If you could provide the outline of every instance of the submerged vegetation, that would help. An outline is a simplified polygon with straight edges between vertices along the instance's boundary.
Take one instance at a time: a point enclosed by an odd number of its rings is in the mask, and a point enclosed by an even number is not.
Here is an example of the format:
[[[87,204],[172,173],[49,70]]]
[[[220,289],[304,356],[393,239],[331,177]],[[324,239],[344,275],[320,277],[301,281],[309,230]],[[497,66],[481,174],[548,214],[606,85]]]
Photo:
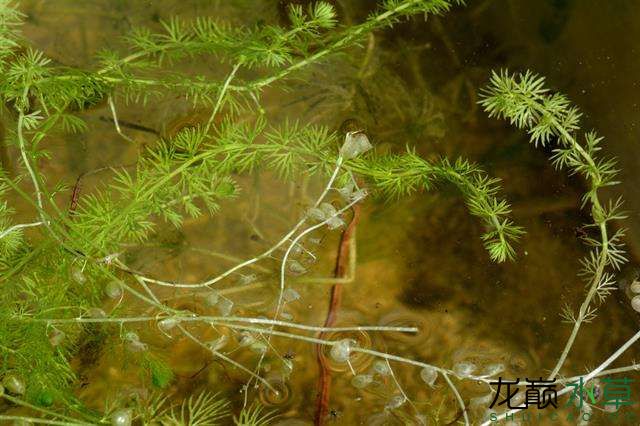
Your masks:
[[[267,424],[279,415],[262,406],[255,389],[262,388],[279,397],[285,392],[268,379],[269,373],[297,374],[290,357],[274,349],[273,339],[299,340],[328,350],[326,356],[353,374],[352,386],[363,390],[377,378],[391,379],[398,392],[384,407],[389,413],[409,402],[413,411],[411,422],[427,422],[394,375],[393,364],[406,364],[418,369],[426,387],[442,381],[459,406],[460,420],[469,425],[476,406],[458,391],[458,381],[476,382],[490,389],[489,382],[506,369],[495,363],[478,372],[476,364],[458,363],[448,369],[378,348],[361,347],[353,338],[329,339],[330,332],[417,332],[415,326],[353,325],[348,327],[314,326],[295,322],[284,308],[301,297],[291,282],[305,271],[319,230],[347,233],[356,210],[370,195],[391,201],[447,183],[458,189],[472,215],[483,228],[482,241],[490,259],[498,263],[516,260],[516,244],[525,232],[510,219],[510,205],[499,196],[499,181],[466,159],[422,158],[410,145],[402,152],[379,152],[361,127],[338,132],[314,124],[272,119],[263,100],[267,91],[284,92],[290,80],[364,42],[369,34],[415,16],[441,15],[462,2],[443,0],[386,0],[360,24],[340,26],[333,6],[325,2],[287,8],[289,27],[266,24],[240,28],[205,16],[189,22],[178,19],[163,22],[161,33],[141,27],[124,38],[122,49],[102,51],[91,68],[83,69],[60,65],[32,46],[19,32],[24,18],[14,3],[0,0],[0,92],[7,147],[15,154],[16,167],[3,164],[0,185],[0,372],[1,420],[58,424],[166,424],[170,425]],[[553,164],[585,178],[589,186],[583,200],[593,220],[583,238],[592,251],[581,263],[588,293],[577,311],[567,307],[563,317],[575,325],[549,379],[558,378],[582,325],[594,319],[598,307],[616,287],[614,274],[626,260],[622,245],[624,230],[611,231],[611,223],[624,218],[621,199],[604,202],[600,189],[616,184],[615,162],[597,157],[602,139],[591,131],[578,138],[580,112],[562,95],[548,91],[543,79],[530,73],[513,75],[507,72],[495,73],[479,104],[492,116],[502,117],[529,133],[533,145],[553,146]],[[243,178],[271,173],[285,183],[312,179],[322,187],[294,224],[263,251],[215,275],[197,281],[166,277],[133,265],[137,254],[160,232],[194,218],[214,215],[241,195]],[[92,131],[82,116],[88,110],[102,108],[110,113],[115,143],[138,144],[118,118],[118,111],[126,106],[142,109],[163,98],[176,96],[208,114],[198,123],[161,136],[146,146],[138,146],[134,165],[113,164],[81,174],[75,182],[58,182],[45,174],[42,164],[53,160],[48,143],[51,138]],[[165,349],[165,341],[189,340],[216,361],[243,374],[242,409],[234,410],[228,395],[199,389],[183,399],[168,391],[178,375]],[[151,391],[95,401],[81,396],[84,369],[99,368],[102,356],[117,360],[123,370],[134,371]],[[249,315],[230,293],[252,290],[257,281],[272,278],[273,296],[262,315]],[[212,60],[217,66],[210,74],[181,72],[178,64]],[[621,349],[585,377],[585,381],[607,373],[605,369],[640,336],[636,335]],[[351,361],[360,354],[376,358],[370,372],[355,371]],[[100,175],[100,184],[86,189],[84,179]],[[15,211],[33,218],[26,222],[17,221]],[[187,307],[175,301],[183,298],[197,301]]]

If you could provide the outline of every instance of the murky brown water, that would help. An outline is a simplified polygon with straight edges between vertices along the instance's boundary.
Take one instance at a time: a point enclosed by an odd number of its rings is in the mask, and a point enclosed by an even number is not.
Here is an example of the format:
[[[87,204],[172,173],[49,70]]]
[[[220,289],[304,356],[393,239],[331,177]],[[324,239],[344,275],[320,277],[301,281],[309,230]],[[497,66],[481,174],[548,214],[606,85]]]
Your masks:
[[[517,263],[497,265],[490,262],[480,242],[481,228],[468,214],[455,190],[445,186],[436,191],[391,203],[368,199],[357,227],[357,267],[354,281],[344,285],[344,297],[336,325],[373,324],[417,324],[422,331],[416,336],[390,333],[353,336],[362,344],[449,368],[464,360],[486,365],[502,361],[507,367],[504,377],[544,376],[555,363],[570,329],[558,316],[564,301],[577,305],[583,296],[583,284],[575,275],[583,250],[575,231],[587,218],[577,210],[583,183],[553,171],[544,152],[535,152],[523,135],[499,122],[487,120],[475,104],[475,94],[494,67],[530,68],[548,76],[550,85],[566,92],[586,112],[585,125],[597,128],[607,139],[610,152],[619,156],[628,208],[639,213],[637,126],[639,61],[634,41],[640,33],[638,1],[537,1],[476,1],[440,19],[414,20],[372,37],[363,49],[317,68],[320,83],[292,82],[291,93],[265,92],[265,103],[272,120],[287,118],[321,123],[337,130],[345,119],[354,118],[363,123],[377,150],[395,150],[411,144],[424,157],[469,157],[503,180],[504,194],[513,203],[515,220],[528,231],[519,247]],[[244,177],[241,199],[224,205],[221,215],[186,222],[183,229],[160,231],[149,246],[132,250],[127,262],[133,267],[165,278],[191,282],[201,280],[233,264],[218,254],[244,259],[265,249],[291,226],[322,187],[317,181],[281,184],[271,176]],[[116,37],[134,25],[157,26],[159,18],[222,14],[235,22],[278,21],[278,8],[271,2],[219,2],[179,1],[143,2],[107,1],[76,2],[58,1],[25,1],[22,8],[30,16],[24,33],[39,48],[63,64],[84,66],[100,47],[117,45]],[[412,424],[420,413],[432,424],[452,424],[461,419],[457,404],[441,379],[432,390],[419,381],[416,368],[393,364],[395,376],[412,402],[389,412],[384,408],[400,390],[389,376],[362,391],[351,386],[352,374],[339,366],[334,370],[330,404],[335,424]],[[292,359],[293,371],[288,371],[276,357],[266,358],[267,379],[282,392],[278,396],[263,388],[251,394],[286,418],[310,423],[314,415],[318,368],[312,344],[273,337],[274,349]],[[48,142],[56,161],[43,163],[43,174],[73,182],[79,173],[107,165],[128,164],[136,157],[137,147],[117,139],[105,108],[99,108],[85,114],[93,132],[68,139]],[[179,396],[207,389],[223,392],[240,407],[246,374],[212,358],[188,339],[141,332],[141,336],[164,348],[177,377],[168,394]],[[610,298],[595,323],[584,327],[564,370],[576,375],[597,364],[634,333],[638,321],[624,296]],[[331,283],[309,277],[331,277],[338,243],[337,234],[327,234],[315,252],[319,260],[307,275],[291,282],[303,297],[286,308],[295,322],[322,325],[327,312]],[[121,357],[105,354],[82,371],[89,383],[78,396],[99,409],[106,395],[145,393],[132,365],[120,371]],[[164,133],[197,119],[199,112],[174,99],[159,104],[120,110],[121,119]],[[268,315],[277,288],[276,261],[261,263],[260,279],[245,291],[228,294],[243,315]],[[345,21],[357,21],[366,15],[368,1],[336,1]],[[197,296],[178,297],[172,289],[157,293],[177,306],[207,313]],[[640,215],[634,214],[628,222],[632,255],[640,241]],[[154,144],[155,134],[128,128],[127,132],[140,144]],[[483,388],[470,382],[458,386],[466,400],[483,394]],[[247,366],[255,365],[257,354],[237,349],[232,358]],[[374,360],[364,355],[352,363],[356,372],[369,371]],[[85,192],[108,176],[95,174],[85,183]],[[639,352],[633,348],[616,365],[627,365]],[[192,327],[202,335],[230,332]],[[475,424],[484,407],[471,412]],[[215,73],[206,61],[197,68]],[[251,3],[249,16],[244,12],[241,3]]]

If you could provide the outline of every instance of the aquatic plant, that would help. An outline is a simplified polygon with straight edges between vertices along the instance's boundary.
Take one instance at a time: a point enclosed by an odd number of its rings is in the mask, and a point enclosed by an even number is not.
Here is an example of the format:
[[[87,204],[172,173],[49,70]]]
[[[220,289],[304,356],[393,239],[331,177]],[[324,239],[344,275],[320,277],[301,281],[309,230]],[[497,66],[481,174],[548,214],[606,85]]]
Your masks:
[[[300,255],[311,255],[310,241],[319,230],[339,231],[347,226],[349,212],[371,195],[393,200],[449,182],[459,190],[471,214],[482,223],[482,241],[491,260],[501,263],[515,258],[514,244],[524,232],[509,219],[510,205],[498,197],[499,182],[465,159],[424,159],[409,146],[404,152],[379,154],[362,128],[338,133],[321,126],[271,118],[261,97],[267,89],[285,91],[291,78],[361,43],[368,35],[411,16],[442,14],[461,1],[433,0],[386,0],[362,23],[342,27],[331,4],[319,1],[306,8],[293,4],[288,10],[289,26],[264,24],[248,27],[233,26],[205,16],[189,22],[176,18],[162,23],[162,32],[139,28],[124,38],[122,50],[104,50],[89,70],[59,65],[25,41],[18,30],[24,18],[12,1],[0,0],[0,93],[8,144],[15,153],[19,167],[4,165],[0,177],[0,319],[0,395],[7,406],[0,419],[55,424],[213,424],[232,421],[240,425],[267,424],[276,415],[253,400],[256,386],[280,395],[263,367],[267,359],[275,359],[282,371],[291,371],[292,362],[273,348],[272,337],[296,340],[326,348],[329,359],[353,373],[352,386],[363,390],[382,377],[391,382],[397,392],[386,402],[384,415],[406,404],[416,408],[395,375],[393,362],[414,366],[427,388],[444,381],[457,401],[466,425],[470,416],[455,379],[486,383],[505,369],[498,363],[483,368],[466,361],[444,368],[361,345],[353,338],[328,338],[330,332],[416,332],[416,327],[355,325],[344,327],[302,325],[286,315],[285,307],[300,298],[290,279],[308,270]],[[133,268],[132,255],[168,226],[180,228],[186,219],[215,214],[240,194],[241,176],[271,173],[288,182],[312,178],[323,186],[289,230],[260,253],[207,279],[183,282]],[[621,202],[601,203],[597,190],[614,183],[614,164],[593,159],[601,139],[588,133],[584,147],[573,138],[579,114],[562,95],[547,95],[540,79],[526,73],[519,79],[505,73],[495,75],[482,103],[490,114],[503,116],[529,131],[535,144],[559,140],[554,162],[586,176],[591,185],[584,202],[590,204],[600,239],[586,237],[594,252],[583,262],[590,289],[578,314],[567,315],[576,325],[552,376],[560,371],[581,325],[594,317],[594,297],[602,299],[613,290],[613,270],[624,261],[620,232],[609,235],[608,222],[621,218]],[[119,144],[138,144],[117,114],[125,106],[143,108],[165,96],[177,96],[208,112],[202,122],[163,136],[140,150],[133,166],[112,164],[82,174],[70,185],[47,176],[43,165],[51,155],[46,144],[55,136],[92,131],[81,114],[89,109],[108,109]],[[174,340],[180,337],[207,351],[213,359],[244,373],[243,409],[234,415],[227,397],[203,391],[180,399],[169,389],[177,374],[154,338]],[[155,394],[137,394],[113,400],[88,401],[79,396],[79,366],[97,364],[99,358],[108,355],[137,373]],[[247,315],[229,290],[248,291],[261,277],[244,269],[253,267],[265,276],[277,277],[268,317]],[[197,60],[213,61],[217,68],[209,76],[182,71],[179,63]],[[376,359],[369,372],[355,372],[352,362],[359,353]],[[198,300],[203,310],[170,303],[181,296]],[[99,173],[104,177],[99,186],[85,189],[83,180]],[[243,364],[238,353],[253,353],[256,365]],[[33,219],[17,223],[14,208]],[[590,373],[595,377],[613,360]],[[161,292],[170,288],[172,297]]]
[[[588,208],[592,222],[582,227],[587,230],[581,238],[591,251],[580,261],[581,267],[578,274],[586,283],[586,296],[576,312],[569,305],[565,306],[561,315],[566,322],[573,324],[572,330],[560,355],[547,379],[552,380],[558,377],[574,344],[581,327],[596,318],[598,308],[612,292],[618,289],[615,274],[627,260],[624,248],[625,228],[612,231],[613,223],[626,218],[627,214],[622,210],[623,202],[621,197],[603,202],[601,190],[618,184],[616,162],[614,158],[600,158],[599,153],[603,139],[594,131],[586,132],[579,138],[581,113],[565,95],[552,91],[545,86],[545,79],[529,71],[522,73],[513,73],[505,70],[493,73],[489,84],[482,92],[481,105],[490,116],[507,120],[513,125],[527,132],[531,143],[536,147],[553,146],[551,160],[556,169],[566,169],[571,174],[579,175],[587,181],[587,189],[582,198],[581,208]],[[640,333],[637,333],[601,364],[579,378],[586,383],[601,375],[638,370],[637,364],[608,371],[604,370],[640,338]],[[586,403],[581,409],[581,413],[591,413],[593,407]],[[570,391],[568,385],[557,394],[561,395]],[[560,383],[571,383],[571,378]]]
[[[606,269],[618,270],[626,261],[623,239],[625,232],[623,227],[611,233],[610,224],[614,221],[623,219],[627,216],[622,210],[623,201],[621,197],[607,202],[601,202],[600,189],[617,184],[616,177],[618,172],[615,160],[598,158],[597,153],[603,138],[593,131],[584,134],[584,143],[580,145],[576,132],[580,130],[579,121],[581,114],[562,93],[551,93],[544,85],[545,79],[530,72],[514,75],[503,71],[493,74],[490,85],[485,91],[481,104],[490,115],[506,119],[512,124],[527,131],[534,146],[554,144],[552,163],[558,169],[568,169],[570,173],[583,176],[588,181],[588,189],[582,198],[582,207],[589,205],[593,223],[586,224],[585,228],[594,230],[597,236],[586,234],[581,238],[592,249],[581,262],[582,268],[579,273],[584,279],[588,288],[585,300],[576,314],[568,306],[564,308],[563,317],[574,325],[571,335],[557,364],[549,376],[553,378],[558,374],[572,346],[581,324],[592,320],[596,314],[595,296],[602,303],[616,287],[614,275]]]
[[[509,205],[496,197],[498,183],[466,160],[425,160],[410,149],[400,154],[376,154],[366,135],[359,131],[338,135],[322,127],[289,122],[269,123],[260,100],[262,91],[357,43],[369,33],[416,14],[442,14],[456,2],[441,0],[394,0],[385,2],[361,24],[339,28],[333,7],[321,1],[305,9],[295,5],[289,8],[290,27],[273,26],[235,27],[204,16],[190,23],[175,19],[162,23],[163,33],[139,28],[125,38],[125,51],[103,50],[95,68],[83,70],[55,64],[41,52],[26,45],[19,32],[23,16],[10,1],[0,3],[0,93],[9,134],[6,142],[18,152],[21,164],[15,176],[3,169],[0,245],[3,290],[0,301],[3,398],[15,406],[28,408],[49,423],[99,423],[128,424],[135,418],[151,420],[127,401],[117,401],[102,415],[73,394],[78,378],[71,361],[86,351],[113,352],[141,369],[153,387],[166,388],[175,377],[164,356],[142,337],[146,324],[163,335],[180,334],[267,388],[271,386],[261,375],[260,365],[269,350],[270,336],[282,336],[330,346],[343,354],[342,342],[317,339],[296,333],[341,330],[308,326],[281,320],[283,304],[295,299],[285,283],[288,273],[305,273],[304,266],[292,258],[308,235],[321,228],[337,229],[344,225],[341,216],[371,193],[393,198],[432,188],[437,181],[448,181],[459,188],[471,213],[485,223],[484,243],[492,259],[499,262],[514,258],[513,244],[522,232],[508,217]],[[163,221],[179,228],[184,218],[217,213],[221,202],[236,197],[239,189],[235,174],[272,170],[285,181],[315,175],[328,179],[321,195],[293,228],[268,250],[200,283],[181,283],[148,276],[127,266],[127,254],[149,239]],[[121,104],[133,104],[141,108],[166,94],[177,95],[211,111],[207,120],[159,140],[141,152],[133,168],[113,165],[81,175],[72,187],[48,180],[40,165],[48,157],[47,142],[51,135],[91,131],[78,113],[91,108],[109,108],[115,131],[125,143],[135,143],[119,122],[117,111]],[[234,302],[212,286],[256,262],[274,257],[281,247],[279,290],[272,319],[235,316]],[[195,323],[229,327],[238,337],[239,345],[260,354],[257,368],[249,369],[224,352],[225,335],[207,343],[189,326]],[[156,292],[163,286],[194,295],[201,289],[208,306],[218,310],[219,317],[171,307]],[[203,57],[215,58],[220,67],[227,67],[226,75],[216,78],[176,71],[175,62]],[[163,414],[169,423],[186,424],[191,417],[205,412],[196,408],[213,397],[202,394]],[[26,200],[35,219],[27,223],[14,223],[10,195]],[[95,172],[113,175],[98,187],[83,191],[82,180]],[[244,424],[267,418],[257,409],[240,415],[237,421]],[[353,327],[345,330],[413,331],[405,327]],[[339,206],[326,197],[337,189],[344,199]],[[150,308],[136,313],[134,299]],[[26,416],[3,414],[2,419],[20,419]],[[224,408],[223,399],[218,401],[208,407]],[[298,332],[279,331],[282,326]],[[217,417],[218,409],[207,413]]]

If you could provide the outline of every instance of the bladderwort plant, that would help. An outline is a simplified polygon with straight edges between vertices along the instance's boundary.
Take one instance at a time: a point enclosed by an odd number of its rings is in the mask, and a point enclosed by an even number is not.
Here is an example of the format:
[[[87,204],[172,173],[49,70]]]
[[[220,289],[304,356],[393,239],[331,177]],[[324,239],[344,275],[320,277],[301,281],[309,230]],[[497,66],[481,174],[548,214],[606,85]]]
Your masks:
[[[571,174],[579,175],[585,179],[587,187],[582,199],[581,208],[588,208],[592,221],[583,227],[589,231],[581,238],[591,251],[580,261],[581,267],[578,273],[586,284],[586,296],[576,311],[567,305],[563,308],[562,319],[573,325],[569,336],[555,365],[549,374],[548,379],[558,378],[582,326],[596,319],[598,308],[617,287],[615,274],[627,260],[624,248],[625,228],[612,229],[612,223],[626,218],[621,197],[604,201],[601,194],[602,189],[618,184],[615,158],[600,158],[599,153],[603,139],[594,131],[585,132],[581,135],[580,121],[581,113],[564,94],[550,91],[545,85],[545,79],[531,72],[515,73],[503,71],[493,73],[489,84],[482,92],[481,105],[490,116],[505,119],[518,128],[526,131],[534,147],[553,145],[551,160],[556,169],[565,169]],[[636,364],[609,370],[604,370],[640,338],[639,331],[600,365],[583,376],[568,379],[560,378],[559,383],[564,384],[580,378],[585,384],[599,376],[638,370],[640,366]],[[595,407],[588,403],[581,407],[581,414],[590,417]],[[557,395],[567,394],[570,387],[565,387]]]
[[[386,0],[363,23],[340,27],[333,6],[324,2],[288,8],[289,26],[263,25],[239,28],[204,16],[190,22],[174,19],[163,23],[161,33],[139,28],[125,38],[122,50],[104,50],[89,70],[58,65],[24,40],[19,31],[24,17],[13,2],[0,0],[0,92],[7,144],[15,152],[18,165],[13,173],[3,164],[0,187],[0,333],[2,421],[69,425],[114,424],[267,424],[276,416],[251,400],[256,386],[276,391],[264,376],[263,361],[270,356],[290,368],[290,362],[275,351],[270,338],[279,337],[329,347],[332,360],[350,365],[350,356],[360,352],[377,358],[376,374],[391,376],[401,395],[386,405],[391,410],[410,400],[393,373],[392,362],[415,366],[428,386],[442,376],[461,408],[465,425],[470,423],[465,401],[453,379],[487,382],[502,370],[497,366],[477,375],[473,366],[461,364],[449,369],[362,346],[349,339],[328,340],[314,336],[326,331],[415,332],[416,328],[379,326],[319,327],[289,321],[283,314],[284,305],[300,296],[288,283],[289,276],[306,272],[296,257],[307,251],[306,240],[320,229],[340,230],[350,209],[371,195],[393,199],[432,189],[441,181],[458,187],[470,212],[484,225],[483,243],[494,262],[515,259],[514,245],[524,231],[511,221],[509,203],[498,198],[498,181],[467,160],[425,160],[409,147],[404,153],[379,154],[361,130],[339,135],[323,127],[290,121],[269,122],[261,96],[267,91],[286,90],[285,81],[359,44],[367,35],[414,15],[442,14],[461,1],[435,0]],[[285,182],[314,177],[324,187],[297,222],[269,248],[215,276],[199,282],[180,282],[143,273],[127,265],[127,255],[143,245],[164,223],[179,228],[186,218],[213,214],[239,194],[238,176],[272,171]],[[612,272],[623,260],[619,233],[609,234],[607,223],[621,217],[620,203],[601,204],[597,190],[613,182],[613,165],[593,159],[600,139],[590,133],[584,146],[574,140],[578,114],[562,96],[546,94],[539,79],[527,74],[518,80],[507,74],[496,75],[482,105],[492,114],[504,116],[530,131],[536,143],[558,139],[557,164],[586,175],[592,186],[584,201],[590,203],[600,239],[586,238],[595,249],[583,265],[590,282],[587,298],[574,319],[574,330],[551,377],[558,375],[581,325],[593,317],[596,297],[603,298],[613,289]],[[79,193],[80,178],[74,187],[46,178],[41,165],[50,156],[46,144],[53,136],[92,131],[79,114],[90,108],[104,108],[112,116],[115,143],[136,143],[119,122],[117,110],[123,106],[141,108],[166,95],[179,96],[210,112],[204,122],[160,139],[140,152],[133,169],[115,164],[93,173],[104,173],[103,185]],[[179,400],[166,393],[175,375],[161,351],[144,338],[146,332],[170,339],[180,335],[209,352],[212,358],[246,374],[243,411],[233,413],[225,396],[204,391]],[[78,376],[74,362],[89,345],[118,353],[127,363],[136,365],[154,392],[150,397],[104,401],[101,410],[76,395]],[[240,275],[240,292],[256,278],[244,270],[277,261],[275,270],[260,266],[262,272],[278,276],[271,317],[244,316],[227,290],[216,286]],[[215,77],[177,71],[173,64],[203,59],[215,60],[225,75]],[[164,288],[203,300],[207,313],[175,308],[159,292]],[[32,219],[23,223],[15,220],[12,203],[27,203]],[[254,366],[245,365],[234,357],[242,349],[258,355]],[[632,341],[590,374],[594,377],[611,372],[605,369]],[[214,340],[202,335],[198,323],[219,332]],[[353,384],[361,387],[372,381],[368,375],[354,375]],[[230,329],[236,343],[218,330]]]
[[[130,424],[134,420],[149,424],[212,424],[230,416],[224,397],[208,394],[195,395],[182,402],[161,396],[143,401],[106,401],[101,413],[73,394],[78,378],[71,363],[92,341],[126,355],[161,393],[175,376],[163,356],[139,336],[145,325],[170,338],[175,331],[210,352],[214,358],[245,372],[251,384],[271,388],[259,365],[271,351],[270,336],[280,336],[332,347],[334,356],[348,362],[350,353],[361,352],[430,369],[427,364],[352,345],[349,341],[329,341],[302,334],[326,331],[417,331],[410,327],[359,326],[338,328],[315,327],[282,320],[282,307],[298,293],[285,285],[288,273],[304,273],[304,267],[292,257],[304,247],[304,238],[320,228],[338,229],[345,223],[340,217],[370,192],[391,198],[431,189],[439,180],[457,185],[471,212],[485,224],[484,243],[492,259],[499,262],[514,258],[513,243],[523,232],[508,219],[509,204],[496,198],[498,183],[466,160],[426,161],[410,149],[401,154],[378,155],[361,131],[338,136],[325,128],[289,122],[269,124],[260,100],[264,90],[276,90],[285,79],[360,42],[367,34],[413,15],[442,14],[459,2],[440,0],[391,0],[382,3],[363,23],[345,28],[338,26],[333,6],[320,1],[306,9],[292,5],[289,10],[290,26],[233,27],[206,17],[188,23],[177,19],[163,23],[163,33],[140,29],[125,38],[125,51],[102,51],[94,68],[83,70],[57,65],[20,36],[19,30],[23,16],[12,2],[0,1],[0,89],[9,145],[16,150],[21,165],[14,176],[3,169],[0,242],[2,292],[0,298],[0,349],[2,356],[2,399],[19,411],[0,414],[0,419],[53,424]],[[271,248],[201,283],[182,283],[145,275],[126,265],[126,252],[145,242],[163,221],[179,228],[184,218],[216,213],[222,200],[230,200],[239,193],[235,175],[256,173],[270,169],[285,181],[312,175],[328,179],[320,196],[293,228]],[[40,169],[50,135],[91,131],[77,113],[91,107],[108,108],[121,143],[134,143],[119,124],[117,110],[121,104],[143,106],[165,94],[179,95],[210,111],[209,118],[199,126],[187,128],[145,149],[137,159],[134,171],[116,164],[101,172],[113,175],[103,185],[79,196],[78,183],[73,187],[47,180]],[[286,254],[280,258],[278,295],[272,319],[236,316],[234,302],[214,285],[246,268],[278,255],[283,248]],[[191,325],[196,323],[232,329],[239,345],[260,355],[253,369],[235,360],[224,336],[206,342]],[[202,298],[221,315],[203,315],[169,306],[157,293],[162,286]],[[215,58],[228,72],[218,79],[175,71],[171,64],[203,57]],[[236,424],[260,424],[272,418],[249,403],[235,419]],[[28,202],[34,218],[27,223],[14,223],[10,196]],[[137,314],[128,306],[133,299],[149,307]],[[341,205],[329,198],[337,190],[342,195]],[[434,367],[447,378],[454,372]],[[245,402],[253,388],[246,384]]]

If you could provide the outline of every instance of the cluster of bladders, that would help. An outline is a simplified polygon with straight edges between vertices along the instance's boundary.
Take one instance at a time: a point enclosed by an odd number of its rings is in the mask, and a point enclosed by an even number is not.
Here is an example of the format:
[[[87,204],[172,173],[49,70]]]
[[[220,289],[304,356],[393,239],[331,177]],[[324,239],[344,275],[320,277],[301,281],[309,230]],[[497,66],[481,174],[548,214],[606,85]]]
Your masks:
[[[355,388],[361,390],[387,382],[390,378],[392,383],[396,382],[390,362],[384,358],[380,358],[368,364],[369,368],[361,364],[357,365],[359,355],[364,355],[357,349],[362,348],[354,338],[343,338],[332,346],[329,352],[330,361],[335,365],[347,365],[342,371],[351,370],[353,376],[350,381],[351,385]],[[443,370],[433,366],[425,366],[420,369],[419,374],[420,379],[431,389],[436,389],[438,378],[443,374],[451,375],[463,380],[478,381],[486,381],[495,377],[506,370],[505,364],[499,362],[491,363],[482,366],[468,360],[455,363],[450,370]],[[410,401],[398,383],[397,391],[386,400],[384,407],[385,412],[399,408]],[[484,409],[492,402],[494,395],[487,386],[486,392],[470,399],[468,409]],[[335,366],[333,369],[338,370]]]
[[[634,280],[632,284],[629,287],[629,292],[630,290],[632,296],[631,299],[631,305],[633,309],[637,312],[640,312],[640,281],[636,280]]]
[[[397,389],[385,402],[385,411],[401,408],[409,400],[395,379],[389,360],[365,352],[373,346],[371,336],[363,330],[346,336],[339,336],[339,332],[326,340],[334,343],[325,346],[322,354],[329,362],[329,369],[338,372],[351,371],[350,383],[356,389],[363,390],[381,382],[392,382],[397,384]],[[293,368],[291,360],[283,358],[283,369],[270,372],[265,378],[272,388],[262,387],[259,397],[263,405],[274,407],[286,405],[290,401],[292,393],[287,379]],[[504,370],[503,364],[493,364],[481,369],[473,362],[457,362],[449,372],[462,379],[484,378],[494,376]],[[317,222],[324,222],[328,229],[337,229],[346,226],[337,209],[331,203],[323,202],[307,211],[307,216]],[[344,159],[353,158],[372,148],[364,133],[349,132],[339,154]],[[227,317],[234,311],[234,302],[214,289],[201,295],[201,300],[206,308],[217,310],[220,316]],[[263,355],[269,350],[267,344],[249,331],[235,332],[237,350],[244,347],[254,354]],[[366,197],[366,190],[360,189],[353,179],[337,191],[345,202],[354,203]],[[20,377],[10,374],[5,376],[0,389],[0,394],[6,391],[16,395],[24,395],[26,386]],[[303,263],[294,258],[306,252],[302,245],[296,243],[290,253],[293,258],[287,260],[287,271],[293,275],[304,274],[307,270]],[[132,352],[143,352],[149,349],[135,331],[128,331],[121,336],[128,350]],[[431,388],[435,387],[439,377],[445,370],[425,365],[419,372],[420,379]],[[202,342],[214,352],[231,347],[230,334],[221,333],[213,339]],[[158,318],[157,328],[169,338],[181,321],[178,317]],[[123,285],[116,280],[105,285],[105,296],[119,304],[123,297]],[[111,419],[113,425],[127,425],[132,422],[132,409],[120,409],[112,413]],[[49,337],[52,346],[58,346],[65,338],[65,333],[50,326]],[[300,294],[292,288],[285,288],[282,297],[284,304],[300,300]],[[107,314],[101,308],[90,308],[83,314],[84,318],[106,318]],[[415,336],[399,333],[395,338],[407,344],[414,343]],[[256,279],[255,274],[241,275],[240,284],[248,284]],[[472,398],[471,405],[484,403],[490,394],[477,398]],[[633,308],[640,311],[640,294],[632,300]],[[77,281],[85,279],[81,271],[73,270],[73,278]],[[640,281],[632,284],[632,291],[640,293]],[[280,317],[286,320],[291,319],[282,311]],[[387,318],[382,320],[391,324],[397,321]]]

